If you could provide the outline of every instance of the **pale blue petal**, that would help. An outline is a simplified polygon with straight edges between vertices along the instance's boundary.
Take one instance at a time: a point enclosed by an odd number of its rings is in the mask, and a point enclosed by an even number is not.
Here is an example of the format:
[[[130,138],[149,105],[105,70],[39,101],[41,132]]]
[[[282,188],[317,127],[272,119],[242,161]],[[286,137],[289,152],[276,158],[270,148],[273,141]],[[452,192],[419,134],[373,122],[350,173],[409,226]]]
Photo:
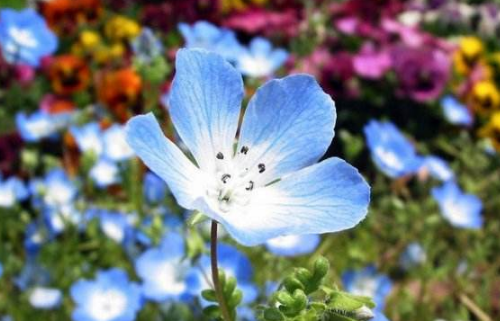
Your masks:
[[[306,234],[318,234],[338,231],[350,228],[358,224],[366,215],[369,202],[369,186],[355,168],[338,158],[331,158],[287,176],[275,184],[254,190],[249,205],[236,209],[221,218],[221,222],[232,237],[242,244],[250,246],[262,243],[272,238],[283,235]]]
[[[178,147],[165,137],[160,127],[153,114],[151,113],[134,117],[128,123],[126,127],[126,133],[127,141],[135,152],[148,167],[168,184],[179,205],[188,209],[192,209],[191,205],[195,199],[204,194],[201,190],[201,173],[197,167],[180,151]]]
[[[211,171],[215,169],[216,156],[219,152],[228,157],[233,154],[233,148],[240,112],[243,93],[243,85],[241,75],[226,61],[221,56],[202,50],[196,50],[182,49],[177,52],[176,65],[176,72],[173,82],[169,102],[169,109],[172,121],[179,135],[191,152],[202,169]]]
[[[252,170],[259,164],[264,164],[266,169],[258,179],[261,183],[268,183],[286,174],[315,163],[321,158],[328,148],[334,136],[334,127],[336,119],[335,105],[331,97],[324,92],[312,76],[301,74],[286,77],[282,79],[269,81],[259,89],[250,102],[245,114],[241,130],[238,152],[245,146],[249,148],[246,155],[240,154],[242,166]]]

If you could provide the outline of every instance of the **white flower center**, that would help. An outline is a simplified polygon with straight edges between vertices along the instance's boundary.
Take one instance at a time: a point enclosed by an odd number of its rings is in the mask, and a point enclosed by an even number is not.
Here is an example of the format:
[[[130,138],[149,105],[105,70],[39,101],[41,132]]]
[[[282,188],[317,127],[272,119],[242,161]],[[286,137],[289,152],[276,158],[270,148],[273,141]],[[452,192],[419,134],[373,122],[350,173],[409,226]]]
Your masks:
[[[388,166],[396,170],[401,170],[405,167],[397,155],[393,152],[382,147],[376,147],[374,152],[377,156],[379,158],[385,162],[387,166]]]
[[[30,30],[19,28],[15,26],[9,28],[9,34],[17,45],[30,48],[35,48],[38,44],[38,42],[31,32]]]
[[[376,279],[371,277],[360,277],[355,283],[353,290],[350,292],[355,295],[356,295],[372,297],[374,296],[376,292],[378,287],[378,283]]]
[[[155,279],[161,289],[162,289],[167,293],[179,294],[184,292],[186,288],[185,284],[182,280],[183,275],[183,271],[179,271],[178,264],[177,265],[172,262],[166,262],[159,265],[155,268],[154,275],[153,279]]]
[[[247,154],[249,150],[248,146],[243,146],[236,156],[232,159],[228,159],[227,156],[220,152],[216,156],[217,159],[215,177],[213,181],[208,183],[207,196],[218,204],[219,209],[223,212],[229,212],[232,208],[245,206],[249,203],[252,191],[257,187],[258,181],[258,176],[266,171],[266,165],[263,163],[259,163],[255,166],[251,167],[245,167],[242,160]]]
[[[449,217],[456,223],[460,223],[464,224],[468,222],[469,220],[467,213],[462,206],[453,200],[449,200],[445,201],[444,206],[445,207]]]
[[[90,313],[93,318],[98,321],[107,321],[112,320],[116,318],[121,315],[126,308],[127,304],[127,298],[125,294],[115,289],[109,289],[111,290],[99,291],[93,293],[90,299],[89,305]]]

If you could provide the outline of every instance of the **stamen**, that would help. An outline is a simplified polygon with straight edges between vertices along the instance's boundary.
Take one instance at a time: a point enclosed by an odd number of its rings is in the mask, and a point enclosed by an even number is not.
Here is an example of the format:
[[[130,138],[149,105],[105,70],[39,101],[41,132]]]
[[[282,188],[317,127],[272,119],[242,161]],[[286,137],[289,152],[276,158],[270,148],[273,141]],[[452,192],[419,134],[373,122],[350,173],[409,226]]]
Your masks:
[[[259,173],[263,173],[266,169],[266,168],[265,164],[261,163],[259,164],[258,165]]]
[[[253,181],[249,181],[248,185],[245,189],[248,191],[249,191],[253,190],[254,184],[254,182]]]
[[[241,153],[245,155],[248,153],[249,149],[247,146],[243,146],[241,149]]]
[[[227,180],[231,178],[231,175],[227,174],[223,174],[221,178],[221,180],[225,185],[227,182]]]
[[[218,152],[216,156],[217,159],[223,160],[224,158],[224,156],[222,152]]]

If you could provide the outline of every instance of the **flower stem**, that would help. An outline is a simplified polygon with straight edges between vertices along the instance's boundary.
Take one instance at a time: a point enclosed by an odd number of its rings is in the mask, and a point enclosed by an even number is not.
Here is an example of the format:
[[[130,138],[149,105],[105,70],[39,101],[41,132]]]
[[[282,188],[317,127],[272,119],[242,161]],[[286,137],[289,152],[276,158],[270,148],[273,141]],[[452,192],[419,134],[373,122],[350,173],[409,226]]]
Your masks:
[[[214,220],[212,220],[211,231],[211,243],[210,245],[211,249],[210,253],[211,259],[211,267],[213,283],[216,296],[217,300],[218,300],[223,320],[226,321],[232,321],[230,314],[227,308],[226,302],[221,287],[219,278],[217,258],[217,225],[218,223]]]

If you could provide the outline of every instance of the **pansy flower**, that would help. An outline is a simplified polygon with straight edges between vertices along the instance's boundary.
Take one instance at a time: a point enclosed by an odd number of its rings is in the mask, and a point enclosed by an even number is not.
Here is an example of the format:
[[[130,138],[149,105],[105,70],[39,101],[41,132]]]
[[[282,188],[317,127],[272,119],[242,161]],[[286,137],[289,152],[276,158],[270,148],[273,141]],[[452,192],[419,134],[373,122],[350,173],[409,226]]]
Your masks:
[[[76,307],[71,317],[75,321],[133,321],[141,307],[141,293],[139,285],[130,281],[125,271],[117,268],[98,272],[95,280],[89,280],[81,279],[71,286],[70,292],[72,298],[76,304]]]
[[[304,235],[294,235],[282,236],[268,240],[265,244],[266,248],[272,253],[277,256],[286,256],[290,257],[303,255],[311,253],[316,249],[320,242],[320,236],[316,234],[308,234]]]
[[[372,159],[380,170],[388,176],[392,178],[397,178],[406,175],[415,173],[419,169],[422,164],[422,160],[417,154],[413,145],[399,130],[395,125],[389,122],[379,122],[375,120],[371,120],[364,128],[365,137],[367,141],[367,145],[370,150]]]
[[[66,54],[54,57],[51,61],[48,70],[48,74],[52,84],[52,87],[55,93],[61,95],[67,95],[79,92],[83,90],[88,86],[90,79],[90,70],[85,60],[75,55]]]
[[[491,117],[488,123],[480,129],[479,134],[484,137],[488,138],[488,141],[491,146],[491,150],[495,150],[500,151],[500,112],[495,112]]]
[[[236,37],[235,33],[231,30],[226,28],[220,28],[206,21],[199,21],[191,26],[184,23],[179,23],[178,28],[184,39],[186,48],[199,48],[214,52],[222,56],[230,61],[235,61],[243,49],[243,48]]]
[[[470,126],[473,122],[473,118],[471,113],[467,107],[463,104],[458,101],[455,97],[449,96],[445,96],[441,101],[441,106],[445,117],[448,122],[452,124],[459,125]]]
[[[445,219],[449,221],[454,226],[461,228],[478,229],[482,227],[483,223],[483,219],[481,215],[482,208],[483,206],[481,200],[475,195],[463,193],[455,181],[449,181],[440,186],[432,189],[432,195],[438,203],[441,213]]]
[[[143,281],[141,286],[143,294],[146,298],[154,301],[161,302],[168,300],[185,300],[192,296],[188,292],[188,288],[185,279],[188,268],[187,261],[182,262],[185,252],[184,245],[184,241],[181,235],[176,233],[168,233],[163,239],[161,243],[158,247],[149,249],[138,257],[135,263],[137,273]]]
[[[28,8],[21,11],[17,11],[10,9],[4,9],[0,10],[0,43],[1,51],[5,60],[12,64],[24,64],[35,67],[39,66],[40,60],[42,57],[50,55],[56,51],[58,44],[58,39],[48,27],[44,19],[34,9]]]
[[[331,158],[316,164],[326,151],[333,138],[336,115],[334,102],[309,75],[299,74],[268,82],[259,88],[246,109],[236,148],[235,141],[244,89],[241,76],[222,56],[202,50],[180,49],[177,54],[176,72],[169,98],[169,112],[178,134],[191,153],[196,163],[191,162],[163,133],[153,114],[137,116],[127,123],[127,139],[131,147],[152,171],[165,180],[179,204],[188,210],[198,210],[222,224],[233,238],[245,245],[256,245],[281,235],[329,233],[353,227],[365,217],[369,200],[369,187],[357,170],[341,159]]]
[[[258,37],[251,40],[249,47],[244,49],[238,57],[236,63],[237,69],[244,75],[252,77],[267,77],[272,76],[274,72],[284,64],[288,57],[288,52],[281,48],[273,49],[271,42],[264,38]]]
[[[488,115],[495,111],[500,109],[500,92],[493,81],[485,80],[476,83],[472,88],[469,98],[470,103],[473,109],[480,114],[484,115]]]

